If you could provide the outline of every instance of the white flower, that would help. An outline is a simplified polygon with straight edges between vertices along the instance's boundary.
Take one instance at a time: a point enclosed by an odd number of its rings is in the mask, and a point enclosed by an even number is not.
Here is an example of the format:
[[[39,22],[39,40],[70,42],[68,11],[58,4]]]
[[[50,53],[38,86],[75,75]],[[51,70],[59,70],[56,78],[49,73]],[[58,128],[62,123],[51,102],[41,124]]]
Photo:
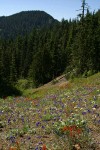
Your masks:
[[[92,108],[93,111],[97,110],[95,109],[97,108]]]
[[[64,126],[65,124],[65,122],[61,121],[61,125]]]

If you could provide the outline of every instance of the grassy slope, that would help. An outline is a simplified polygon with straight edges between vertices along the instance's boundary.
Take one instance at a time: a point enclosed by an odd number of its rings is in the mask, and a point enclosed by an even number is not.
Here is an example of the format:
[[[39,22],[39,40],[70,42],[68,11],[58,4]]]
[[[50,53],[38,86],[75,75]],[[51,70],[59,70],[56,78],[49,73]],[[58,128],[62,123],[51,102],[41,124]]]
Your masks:
[[[95,150],[99,150],[100,146],[99,142],[100,136],[100,73],[99,73],[87,78],[74,79],[68,82],[64,80],[63,81],[59,81],[54,85],[50,83],[41,87],[37,89],[33,89],[25,90],[22,97],[9,97],[6,99],[0,99],[0,113],[2,117],[0,119],[0,143],[3,150],[7,149],[12,145],[16,146],[15,141],[19,141],[20,149],[23,150],[35,149],[43,146],[45,143],[49,150],[70,150],[69,143],[74,144],[80,144],[82,150],[93,150],[93,147],[95,147]],[[68,136],[64,138],[58,134],[60,128],[60,124],[64,124],[69,118],[69,124],[71,123],[70,121],[75,114],[79,114],[81,118],[87,122],[87,126],[84,131],[85,134],[82,135],[82,139],[78,137],[77,141],[74,141],[74,137],[71,138],[70,141],[67,140]],[[87,133],[91,136],[92,142],[87,134]],[[77,117],[75,121],[79,120]],[[87,130],[90,130],[89,134]],[[83,127],[80,128],[83,130]],[[89,143],[88,145],[87,140]],[[56,129],[55,125],[56,123]]]
[[[98,73],[90,77],[86,78],[76,78],[69,81],[66,80],[64,76],[63,79],[63,81],[60,81],[57,77],[57,82],[55,84],[52,82],[49,83],[41,87],[35,89],[31,89],[25,90],[23,91],[23,95],[26,96],[33,98],[43,98],[46,94],[51,93],[55,93],[60,90],[61,91],[63,91],[65,88],[65,90],[69,90],[78,89],[85,86],[86,87],[100,87],[100,73]]]

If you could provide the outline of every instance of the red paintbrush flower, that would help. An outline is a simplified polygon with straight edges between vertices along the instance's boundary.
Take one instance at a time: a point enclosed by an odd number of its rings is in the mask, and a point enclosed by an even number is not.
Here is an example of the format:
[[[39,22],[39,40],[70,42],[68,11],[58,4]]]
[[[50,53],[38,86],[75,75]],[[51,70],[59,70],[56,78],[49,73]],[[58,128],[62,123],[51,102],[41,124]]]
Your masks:
[[[47,150],[45,143],[42,147],[42,150]]]
[[[62,131],[64,131],[68,130],[68,127],[66,126],[65,125],[62,129]]]
[[[82,130],[81,129],[77,129],[77,133],[80,134],[81,134]]]

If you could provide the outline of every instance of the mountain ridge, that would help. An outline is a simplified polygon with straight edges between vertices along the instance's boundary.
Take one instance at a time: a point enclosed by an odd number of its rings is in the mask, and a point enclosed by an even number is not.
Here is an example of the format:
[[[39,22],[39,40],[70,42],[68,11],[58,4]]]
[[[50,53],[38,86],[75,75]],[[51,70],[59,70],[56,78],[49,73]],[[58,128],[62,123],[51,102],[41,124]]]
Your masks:
[[[18,13],[13,14],[9,16],[1,16],[0,19],[0,37],[6,38],[15,37],[19,35],[24,35],[31,32],[33,28],[39,29],[44,27],[48,27],[55,23],[56,22],[57,22],[59,21],[55,19],[50,15],[44,11],[38,10],[30,10],[28,11],[22,11]]]

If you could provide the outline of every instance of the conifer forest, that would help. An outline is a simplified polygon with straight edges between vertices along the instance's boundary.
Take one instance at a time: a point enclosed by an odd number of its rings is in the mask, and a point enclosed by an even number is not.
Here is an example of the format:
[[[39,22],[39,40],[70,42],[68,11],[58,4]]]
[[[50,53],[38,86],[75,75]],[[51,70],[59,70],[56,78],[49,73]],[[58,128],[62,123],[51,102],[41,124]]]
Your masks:
[[[64,72],[71,72],[71,76],[80,76],[82,75],[87,76],[87,73],[93,74],[100,71],[100,9],[96,12],[90,12],[87,9],[86,15],[80,14],[77,19],[69,20],[64,20],[63,18],[61,22],[56,20],[52,17],[46,13],[41,11],[33,11],[23,12],[13,15],[9,17],[1,17],[0,20],[0,61],[0,86],[2,89],[0,92],[1,94],[5,88],[9,89],[8,92],[12,86],[20,79],[27,79],[31,81],[34,87],[42,85],[50,81]],[[31,24],[32,18],[33,15],[33,19],[34,25]],[[20,19],[24,20],[21,25]],[[28,21],[24,21],[28,18]],[[17,24],[16,22],[17,19]],[[12,87],[11,90],[12,92]]]

